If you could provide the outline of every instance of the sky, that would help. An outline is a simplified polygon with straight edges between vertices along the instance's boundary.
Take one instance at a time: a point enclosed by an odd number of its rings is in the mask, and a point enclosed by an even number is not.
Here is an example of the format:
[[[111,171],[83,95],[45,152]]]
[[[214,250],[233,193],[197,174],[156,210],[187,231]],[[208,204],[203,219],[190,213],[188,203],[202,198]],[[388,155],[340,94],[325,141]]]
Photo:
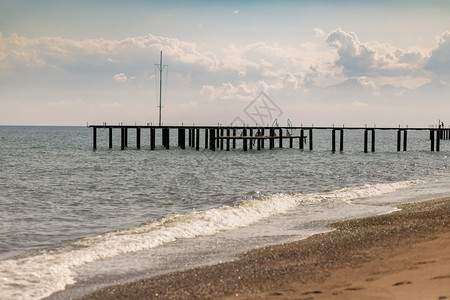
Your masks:
[[[294,126],[414,126],[427,127],[441,120],[450,124],[450,1],[439,0],[417,1],[390,0],[366,1],[361,0],[269,1],[220,1],[66,0],[0,0],[0,125],[38,125],[137,124],[158,124],[160,52],[163,54],[162,123],[166,125],[269,124],[275,120],[284,127],[289,120]],[[263,112],[262,97],[276,110]],[[258,111],[260,118],[253,118]]]

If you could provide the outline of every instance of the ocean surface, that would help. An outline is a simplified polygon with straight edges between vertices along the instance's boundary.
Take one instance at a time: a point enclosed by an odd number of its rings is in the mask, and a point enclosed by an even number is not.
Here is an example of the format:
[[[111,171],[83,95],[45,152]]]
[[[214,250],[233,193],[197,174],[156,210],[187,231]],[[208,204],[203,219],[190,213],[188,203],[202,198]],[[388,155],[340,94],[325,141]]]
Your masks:
[[[176,131],[171,132],[171,150],[159,146],[150,152],[148,134],[143,131],[141,150],[136,149],[135,132],[129,131],[129,148],[124,151],[120,151],[119,130],[114,130],[114,148],[108,149],[108,130],[98,129],[98,151],[92,151],[92,129],[84,127],[42,127],[0,126],[0,299],[64,299],[80,296],[103,286],[233,259],[237,254],[259,247],[302,239],[312,234],[330,230],[328,224],[341,220],[393,212],[399,204],[450,195],[450,141],[441,141],[441,152],[430,152],[429,131],[408,132],[408,151],[396,152],[396,131],[377,131],[375,153],[363,153],[363,131],[345,131],[344,152],[331,153],[331,131],[314,130],[314,151],[300,150],[296,141],[293,149],[215,151],[186,149],[178,149]],[[159,136],[156,143],[162,144]]]

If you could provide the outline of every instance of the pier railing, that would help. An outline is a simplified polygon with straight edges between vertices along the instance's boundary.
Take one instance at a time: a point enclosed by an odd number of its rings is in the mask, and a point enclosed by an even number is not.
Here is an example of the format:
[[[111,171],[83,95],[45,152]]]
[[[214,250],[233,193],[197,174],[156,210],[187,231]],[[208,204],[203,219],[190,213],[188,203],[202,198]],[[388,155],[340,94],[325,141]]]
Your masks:
[[[188,126],[110,125],[105,124],[101,125],[89,125],[93,130],[93,149],[97,150],[97,129],[105,129],[109,131],[109,148],[113,148],[113,130],[120,130],[120,139],[121,149],[125,150],[128,146],[128,130],[136,130],[136,148],[141,149],[141,130],[148,130],[150,135],[150,150],[154,150],[156,146],[156,130],[161,131],[162,145],[165,149],[170,149],[170,130],[175,130],[178,135],[178,148],[186,149],[186,132],[188,139],[188,146],[200,150],[202,135],[204,140],[204,148],[213,151],[217,149],[229,151],[236,148],[236,140],[242,140],[242,150],[254,149],[261,150],[266,147],[265,143],[267,140],[269,149],[274,149],[276,145],[282,149],[286,140],[289,144],[289,148],[293,148],[293,141],[298,139],[298,148],[303,151],[307,143],[309,150],[313,150],[314,141],[313,137],[316,130],[331,130],[331,151],[335,153],[337,141],[336,137],[339,133],[339,151],[344,151],[344,132],[348,130],[357,130],[364,131],[364,152],[369,152],[375,152],[376,147],[376,131],[397,131],[397,151],[407,151],[408,131],[429,131],[430,151],[440,151],[440,141],[450,139],[450,129],[438,127],[434,128],[417,128],[361,127],[292,127],[263,127],[241,126]]]

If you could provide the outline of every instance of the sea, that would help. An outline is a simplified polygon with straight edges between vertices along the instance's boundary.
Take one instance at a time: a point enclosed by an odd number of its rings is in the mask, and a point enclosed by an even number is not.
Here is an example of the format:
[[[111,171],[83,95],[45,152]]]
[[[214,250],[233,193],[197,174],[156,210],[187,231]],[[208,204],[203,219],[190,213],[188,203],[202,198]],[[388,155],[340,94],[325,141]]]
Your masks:
[[[128,148],[120,151],[120,130],[114,130],[113,149],[108,149],[108,130],[98,129],[97,150],[93,152],[91,127],[0,126],[0,299],[66,299],[79,297],[105,286],[232,260],[239,254],[257,248],[299,240],[318,233],[330,231],[329,224],[343,220],[388,213],[398,210],[399,204],[450,196],[450,141],[442,140],[440,152],[430,152],[429,131],[408,131],[408,151],[397,152],[397,131],[376,131],[376,152],[364,153],[363,131],[345,130],[344,151],[331,152],[331,130],[314,130],[314,150],[300,150],[297,140],[292,148],[280,148],[257,150],[242,151],[241,140],[233,151],[178,149],[176,130],[170,132],[171,149],[161,147],[161,136],[157,136],[157,148],[150,151],[149,133],[142,129],[141,149],[136,149],[136,132],[130,128]]]

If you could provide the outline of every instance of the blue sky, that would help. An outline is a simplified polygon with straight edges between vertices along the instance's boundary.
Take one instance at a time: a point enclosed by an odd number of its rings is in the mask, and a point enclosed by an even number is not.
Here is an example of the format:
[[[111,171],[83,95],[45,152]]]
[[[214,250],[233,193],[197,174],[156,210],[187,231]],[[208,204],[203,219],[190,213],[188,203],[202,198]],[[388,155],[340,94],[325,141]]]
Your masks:
[[[163,124],[228,124],[237,118],[250,124],[243,112],[261,92],[265,92],[283,112],[279,119],[281,125],[289,118],[295,125],[306,124],[324,125],[341,124],[361,126],[367,124],[382,126],[427,126],[447,117],[450,109],[450,5],[448,1],[162,1],[62,1],[0,0],[0,124],[67,125],[82,125],[87,123],[157,123],[157,74],[154,64],[158,62],[160,50],[164,52],[164,63],[169,65],[163,113]]]

